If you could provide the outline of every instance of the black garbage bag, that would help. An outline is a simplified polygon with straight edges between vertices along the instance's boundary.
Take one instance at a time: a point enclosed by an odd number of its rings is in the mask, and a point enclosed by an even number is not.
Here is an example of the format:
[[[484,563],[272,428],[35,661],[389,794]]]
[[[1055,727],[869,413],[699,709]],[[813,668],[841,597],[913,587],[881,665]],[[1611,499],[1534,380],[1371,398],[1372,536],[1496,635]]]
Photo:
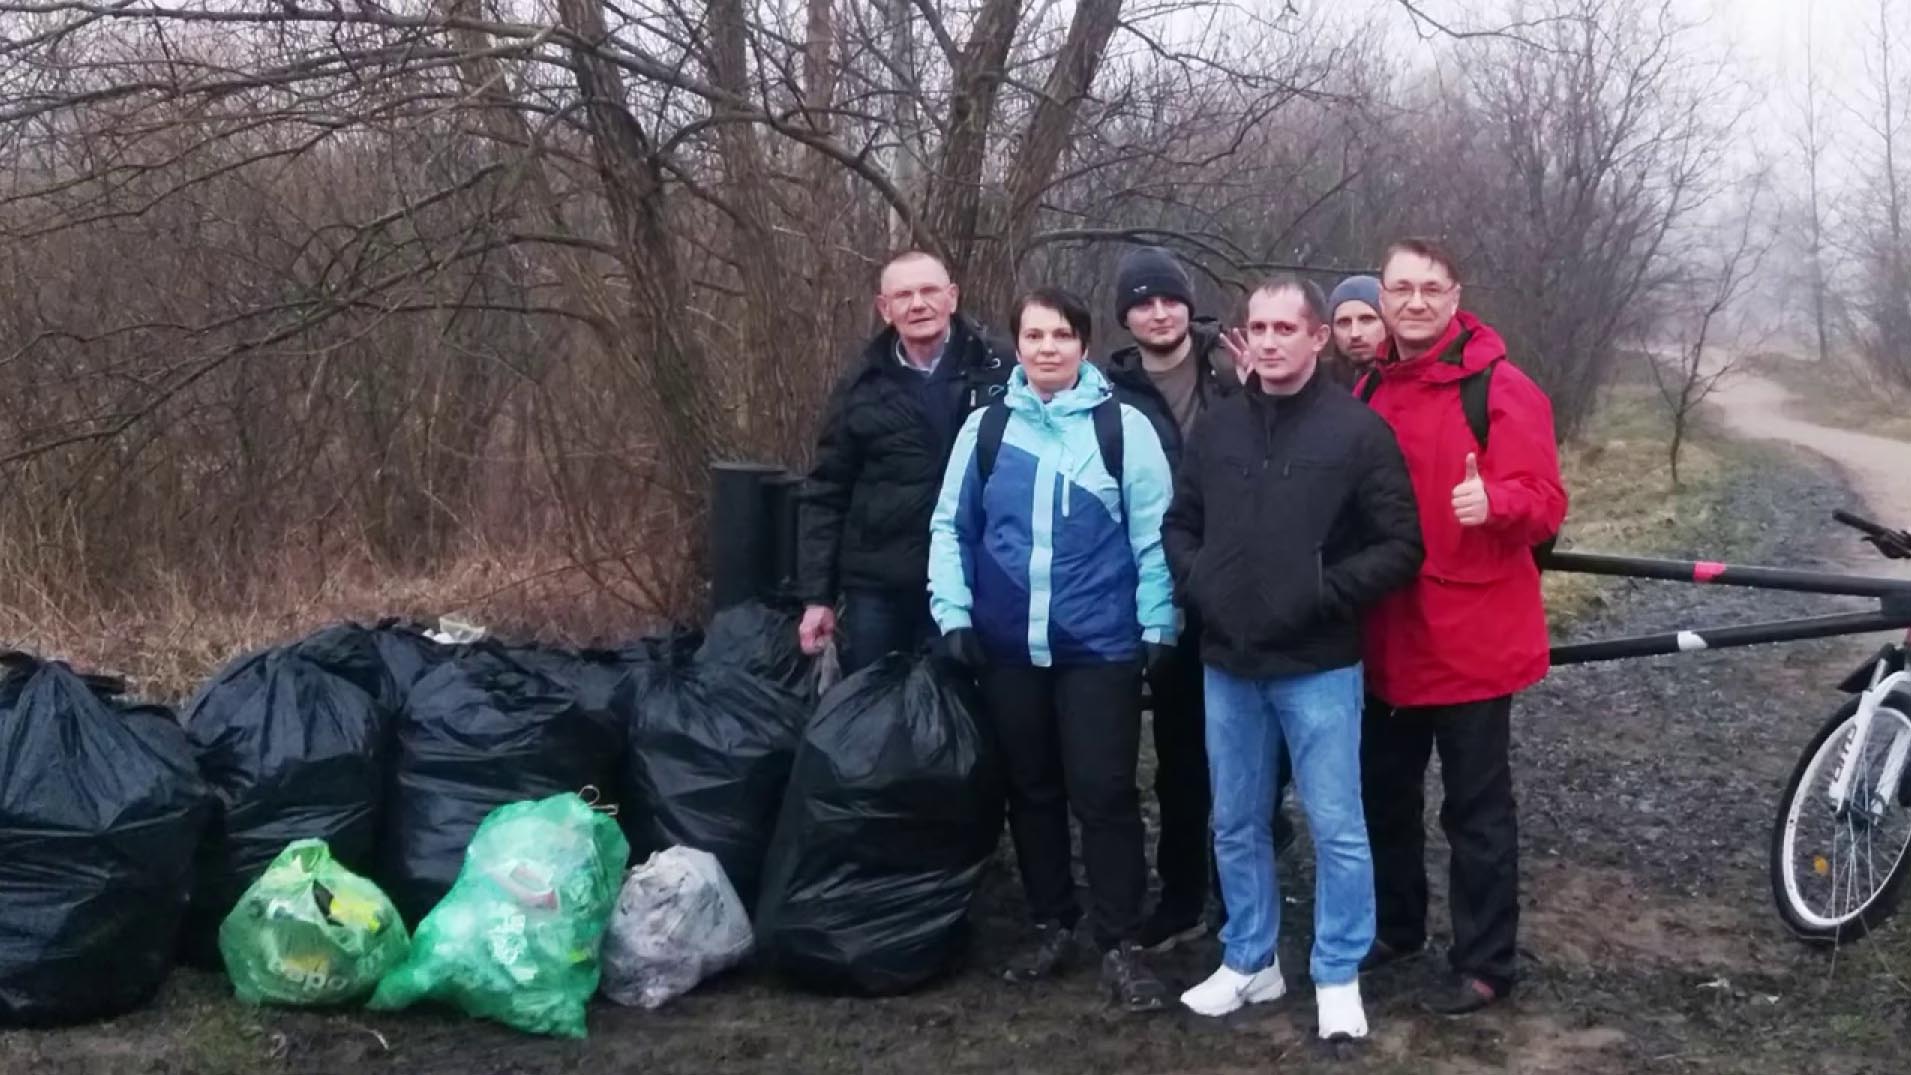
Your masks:
[[[759,601],[748,601],[724,609],[716,614],[705,633],[699,659],[705,662],[721,662],[737,664],[753,674],[771,680],[791,690],[808,691],[813,689],[815,661],[802,653],[797,635],[801,612],[774,607]]]
[[[493,640],[466,645],[414,684],[398,722],[397,759],[379,868],[373,876],[413,927],[447,893],[461,868],[466,847],[487,813],[504,804],[595,788],[606,800],[615,793],[626,733],[616,713],[628,711],[628,698],[617,699],[611,708],[587,707],[577,694]]]
[[[891,654],[828,691],[803,735],[765,871],[757,920],[759,950],[774,969],[799,985],[827,991],[882,995],[916,989],[949,969],[966,946],[971,901],[1001,829],[1002,789],[999,767],[973,712],[972,688],[949,674],[933,659]]]
[[[401,683],[388,662],[383,629],[375,627],[369,628],[347,622],[322,629],[290,645],[286,649],[331,674],[352,684],[380,703],[382,708],[395,712],[402,704],[410,683]],[[439,645],[419,635],[419,641],[426,646]],[[418,650],[406,659],[422,659],[417,656]]]
[[[60,1023],[121,1014],[148,1001],[168,971],[190,891],[194,850],[212,806],[184,734],[168,708],[124,703],[111,680],[78,676],[64,664],[0,653],[0,1024]]]
[[[225,917],[281,851],[294,840],[314,838],[326,841],[335,860],[353,872],[365,873],[375,865],[391,751],[394,691],[371,632],[350,626],[331,629],[295,644],[238,659],[202,688],[185,709],[185,726],[201,772],[220,804],[198,855],[196,884],[184,937],[183,953],[192,962],[213,968],[221,964],[216,936]]]
[[[563,687],[575,693],[586,708],[607,712],[627,703],[631,697],[626,681],[631,674],[634,657],[618,650],[594,649],[573,650],[543,645],[514,645],[507,650],[521,662],[550,677]],[[618,716],[626,720],[630,713],[620,710]]]
[[[424,675],[455,656],[460,650],[459,646],[440,642],[428,636],[423,625],[394,619],[379,621],[373,630],[378,652],[389,674],[401,705],[411,689]]]
[[[747,906],[753,906],[764,856],[769,846],[808,708],[802,695],[737,664],[693,658],[688,646],[665,641],[651,650],[652,658],[633,665],[635,709],[626,761],[622,811],[635,860],[677,845],[711,852]]]

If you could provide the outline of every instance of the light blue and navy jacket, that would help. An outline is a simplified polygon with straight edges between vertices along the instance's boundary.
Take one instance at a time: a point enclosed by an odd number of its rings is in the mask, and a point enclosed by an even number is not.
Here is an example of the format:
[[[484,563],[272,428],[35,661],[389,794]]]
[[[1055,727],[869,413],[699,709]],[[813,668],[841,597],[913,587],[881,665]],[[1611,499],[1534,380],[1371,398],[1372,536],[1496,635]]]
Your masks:
[[[1123,451],[1120,488],[1102,460],[1091,411],[1113,395],[1103,373],[1084,362],[1077,384],[1043,403],[1019,368],[1013,370],[1004,399],[1010,413],[992,471],[985,483],[976,459],[983,409],[970,415],[957,435],[931,522],[929,568],[930,610],[941,632],[973,627],[992,662],[1045,666],[1124,661],[1140,657],[1142,642],[1173,643],[1176,619],[1160,528],[1173,489],[1169,467],[1153,425],[1139,410],[1120,405]]]

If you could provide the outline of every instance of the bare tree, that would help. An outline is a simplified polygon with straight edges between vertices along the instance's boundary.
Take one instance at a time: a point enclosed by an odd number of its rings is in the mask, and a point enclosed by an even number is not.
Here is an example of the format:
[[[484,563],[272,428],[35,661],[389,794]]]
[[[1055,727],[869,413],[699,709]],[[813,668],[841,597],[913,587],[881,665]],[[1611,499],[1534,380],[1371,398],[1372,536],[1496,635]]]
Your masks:
[[[1895,0],[1876,0],[1876,33],[1866,54],[1865,66],[1871,98],[1855,108],[1860,123],[1872,137],[1875,155],[1857,214],[1857,247],[1868,281],[1864,304],[1868,331],[1862,345],[1883,380],[1900,388],[1911,388],[1911,356],[1903,345],[1911,335],[1911,235],[1907,235],[1906,208],[1908,182],[1902,161],[1904,136],[1911,127],[1911,95],[1901,83],[1905,76],[1901,7]]]
[[[1418,167],[1432,177],[1467,177],[1428,194],[1437,223],[1453,230],[1488,286],[1476,289],[1519,356],[1554,400],[1562,436],[1570,436],[1611,374],[1621,347],[1646,335],[1655,313],[1654,298],[1674,282],[1667,237],[1714,194],[1726,173],[1724,154],[1743,106],[1722,65],[1694,60],[1693,31],[1668,0],[1548,0],[1528,10],[1548,48],[1496,41],[1485,47],[1486,60],[1470,67],[1461,100],[1446,100],[1440,155]]]
[[[1674,356],[1648,356],[1647,365],[1670,415],[1672,428],[1667,450],[1671,486],[1680,488],[1680,458],[1696,413],[1723,381],[1738,369],[1743,355],[1743,340],[1720,341],[1721,322],[1743,298],[1775,242],[1776,232],[1759,211],[1769,189],[1763,173],[1752,180],[1735,226],[1729,226],[1721,245],[1712,236],[1702,240],[1695,270],[1681,288],[1689,293],[1689,309],[1674,313],[1671,327],[1678,331],[1679,349]]]
[[[1828,368],[1830,352],[1827,306],[1827,285],[1825,238],[1825,210],[1821,187],[1821,169],[1828,146],[1811,13],[1808,7],[1804,48],[1804,70],[1797,145],[1803,164],[1806,182],[1807,267],[1810,274],[1809,286],[1816,345],[1816,357],[1821,369]]]

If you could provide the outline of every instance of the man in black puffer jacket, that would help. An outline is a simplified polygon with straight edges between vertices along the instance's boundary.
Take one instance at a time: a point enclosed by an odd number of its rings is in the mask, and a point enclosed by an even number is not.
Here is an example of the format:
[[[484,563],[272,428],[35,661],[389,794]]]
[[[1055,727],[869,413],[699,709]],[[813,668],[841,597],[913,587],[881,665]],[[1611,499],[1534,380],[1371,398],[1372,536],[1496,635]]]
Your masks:
[[[836,604],[842,602],[843,627],[838,650],[844,674],[853,673],[890,651],[908,651],[936,635],[928,610],[927,575],[929,524],[955,434],[969,413],[1000,396],[1015,364],[1013,355],[956,312],[959,293],[941,262],[930,254],[910,251],[891,259],[882,270],[875,308],[886,323],[832,394],[819,433],[814,463],[799,497],[797,586],[806,608],[798,632],[803,652],[816,655],[836,633]]]
[[[1362,1038],[1368,1031],[1356,977],[1376,931],[1373,874],[1360,793],[1359,754],[1363,689],[1359,619],[1362,610],[1415,578],[1424,554],[1416,502],[1404,459],[1389,427],[1318,371],[1329,335],[1323,298],[1312,284],[1290,277],[1264,283],[1248,299],[1245,334],[1251,373],[1242,392],[1212,408],[1185,448],[1162,538],[1183,604],[1201,617],[1207,749],[1212,773],[1215,853],[1228,914],[1220,969],[1181,998],[1188,1008],[1211,1017],[1282,996],[1287,989],[1276,957],[1281,907],[1271,829],[1278,756],[1284,745],[1290,754],[1316,854],[1315,938],[1311,967],[1322,1038]]]
[[[1220,323],[1211,318],[1194,318],[1194,282],[1172,253],[1160,247],[1137,247],[1119,262],[1114,298],[1117,320],[1135,340],[1135,345],[1110,354],[1103,368],[1119,399],[1147,416],[1158,433],[1171,468],[1178,466],[1185,442],[1205,413],[1239,388],[1232,357],[1221,341]],[[1160,893],[1138,939],[1142,947],[1160,952],[1207,932],[1204,917],[1212,872],[1209,779],[1205,740],[1198,618],[1186,616],[1173,653],[1148,671],[1152,735],[1156,753],[1154,784],[1161,819],[1155,846],[1155,869],[1160,881]],[[1291,825],[1275,836],[1292,838]]]

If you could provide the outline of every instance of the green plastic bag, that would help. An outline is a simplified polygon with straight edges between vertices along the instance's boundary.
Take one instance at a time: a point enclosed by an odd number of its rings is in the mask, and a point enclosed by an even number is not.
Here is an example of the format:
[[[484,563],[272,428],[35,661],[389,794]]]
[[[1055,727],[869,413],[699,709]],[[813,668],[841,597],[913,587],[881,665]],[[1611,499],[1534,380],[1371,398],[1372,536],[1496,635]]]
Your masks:
[[[526,1032],[580,1038],[586,1036],[585,1008],[599,984],[599,951],[630,851],[614,819],[594,810],[575,794],[566,793],[538,801],[513,803],[490,812],[474,836],[452,890],[420,923],[409,959],[381,982],[369,1006],[377,1010],[398,1010],[425,998],[453,1003],[472,1016],[488,1018]]]
[[[308,839],[291,842],[248,889],[222,923],[217,941],[237,997],[244,1002],[302,1006],[335,1005],[364,999],[386,973],[403,962],[410,946],[404,922],[380,888],[335,862],[324,840]]]

